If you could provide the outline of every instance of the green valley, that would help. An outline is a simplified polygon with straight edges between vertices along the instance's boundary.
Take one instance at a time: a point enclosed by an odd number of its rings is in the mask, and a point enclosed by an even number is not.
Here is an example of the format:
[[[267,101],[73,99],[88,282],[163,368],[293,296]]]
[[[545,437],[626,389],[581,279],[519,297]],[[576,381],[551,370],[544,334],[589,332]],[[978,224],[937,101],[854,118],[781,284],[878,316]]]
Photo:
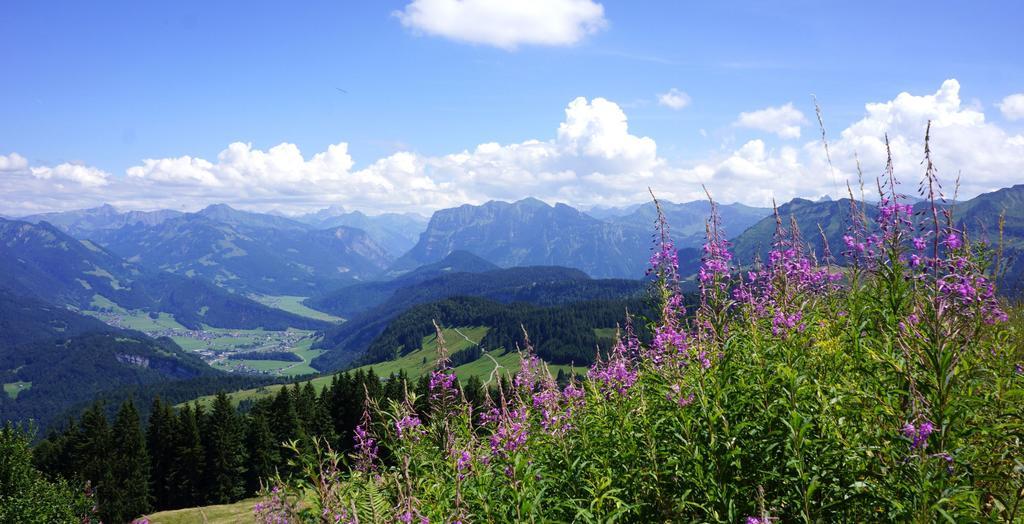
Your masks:
[[[309,297],[295,296],[273,296],[252,294],[250,298],[264,305],[282,310],[291,313],[313,319],[331,322],[342,322],[346,319],[307,307],[303,302]]]
[[[107,304],[94,298],[94,305],[103,305],[102,309],[82,311],[114,327],[139,331],[153,337],[168,337],[185,350],[196,354],[214,368],[230,372],[263,374],[279,376],[297,376],[317,373],[308,365],[310,361],[321,354],[322,350],[310,348],[315,340],[315,332],[309,330],[289,329],[280,331],[259,329],[235,329],[215,328],[203,324],[200,329],[189,329],[179,323],[168,313],[151,314],[138,310],[127,310],[111,303]],[[298,363],[281,360],[251,359],[239,359],[238,354],[267,352],[282,351],[295,353],[302,361]]]
[[[438,345],[436,334],[424,336],[420,347],[394,360],[365,365],[354,369],[349,372],[373,372],[376,376],[384,378],[394,374],[405,373],[410,379],[415,380],[435,369],[438,356]],[[520,355],[514,351],[507,351],[503,348],[484,349],[480,358],[452,368],[459,379],[464,381],[475,376],[487,384],[496,374],[514,375],[520,368]],[[461,326],[442,329],[442,333],[449,356],[463,350],[479,345],[487,334],[490,328],[483,326]],[[238,391],[230,394],[233,403],[274,397],[283,385],[272,385]],[[306,381],[299,384],[311,383],[318,392],[331,383],[333,375],[326,375]],[[567,365],[548,364],[550,370],[554,375],[561,371],[567,374],[574,371],[579,374],[584,368]],[[216,395],[207,395],[196,400],[203,405],[210,405]],[[302,356],[307,357],[302,351],[295,351]],[[305,350],[313,354],[319,350]],[[296,375],[301,373],[290,373]]]

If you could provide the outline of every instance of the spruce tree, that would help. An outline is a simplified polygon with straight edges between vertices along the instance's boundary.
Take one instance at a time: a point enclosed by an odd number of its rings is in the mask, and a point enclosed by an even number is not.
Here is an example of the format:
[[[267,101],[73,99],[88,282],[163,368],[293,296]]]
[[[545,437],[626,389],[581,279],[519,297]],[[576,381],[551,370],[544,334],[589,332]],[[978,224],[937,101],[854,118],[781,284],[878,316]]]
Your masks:
[[[315,402],[315,413],[311,433],[324,439],[332,443],[336,440],[336,435],[334,429],[334,424],[330,413],[329,400],[324,393]]]
[[[383,391],[384,398],[390,400],[395,400],[400,401],[404,399],[405,391],[404,375],[401,372],[396,374],[391,374],[388,378],[384,386]]]
[[[267,419],[261,410],[254,410],[248,417],[246,441],[246,448],[248,452],[248,466],[246,474],[246,486],[249,493],[257,491],[265,480],[273,475],[280,458],[280,443],[276,442]]]
[[[75,459],[73,468],[81,479],[89,483],[101,508],[110,497],[112,487],[111,456],[110,450],[111,432],[102,403],[96,402],[83,414],[78,427],[78,433],[73,446]]]
[[[145,514],[150,510],[149,461],[138,412],[130,398],[122,404],[117,414],[112,432],[111,447],[112,460],[110,465],[113,483],[105,501],[101,505],[101,514],[106,522],[127,522],[138,516]]]
[[[187,405],[180,410],[177,424],[178,432],[175,445],[176,453],[170,472],[173,507],[187,507],[201,505],[206,501],[203,495],[203,480],[204,452],[196,412],[192,407]]]
[[[368,393],[369,398],[378,399],[382,397],[383,387],[379,377],[371,367],[366,373],[363,383],[365,387],[365,393]],[[360,398],[364,398],[363,391],[360,391]]]
[[[52,481],[60,478],[69,479],[75,476],[75,447],[79,432],[77,422],[72,418],[65,429],[61,432],[54,431],[33,450],[32,459],[36,467]]]
[[[205,467],[206,490],[208,501],[217,504],[232,502],[240,498],[244,490],[243,479],[245,460],[243,444],[244,436],[238,417],[229,399],[223,391],[216,395],[211,413],[206,419],[204,426],[206,469]]]
[[[328,407],[334,426],[336,450],[345,451],[351,449],[352,443],[352,431],[358,423],[362,408],[362,402],[356,400],[355,392],[357,385],[351,373],[344,373],[339,376],[337,381],[332,387],[328,396]],[[359,386],[361,395],[361,386]]]
[[[465,395],[467,400],[473,408],[478,408],[483,405],[484,397],[484,385],[478,376],[474,375],[469,377],[464,388]]]
[[[176,455],[176,449],[177,421],[170,405],[162,402],[158,397],[153,402],[146,436],[147,440],[147,447],[150,457],[151,486],[154,508],[161,509],[171,507],[172,499],[172,485],[170,481],[170,474]]]
[[[296,383],[293,392],[297,413],[304,433],[308,435],[315,434],[316,416],[316,392],[311,382],[306,382],[304,386]]]
[[[270,419],[271,427],[275,440],[279,443],[287,442],[291,440],[300,439],[303,435],[301,424],[292,395],[287,386],[282,386],[275,397],[270,409],[271,409]]]

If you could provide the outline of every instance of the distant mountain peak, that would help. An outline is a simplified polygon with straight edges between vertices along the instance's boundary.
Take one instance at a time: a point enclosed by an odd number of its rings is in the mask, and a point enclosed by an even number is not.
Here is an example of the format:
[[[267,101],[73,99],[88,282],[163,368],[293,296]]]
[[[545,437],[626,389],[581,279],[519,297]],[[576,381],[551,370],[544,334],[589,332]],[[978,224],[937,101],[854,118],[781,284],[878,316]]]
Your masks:
[[[551,206],[545,202],[541,200],[534,197],[527,197],[514,202],[514,205],[520,206],[543,207],[549,208],[553,206]]]
[[[391,271],[399,272],[440,261],[452,251],[465,250],[503,267],[522,266],[557,265],[581,269],[595,276],[641,276],[645,267],[649,230],[640,231],[596,219],[564,204],[552,206],[536,198],[526,198],[515,202],[490,201],[482,205],[468,205],[436,211],[416,245],[392,266]]]
[[[201,210],[197,212],[197,214],[208,215],[229,212],[237,212],[239,211],[224,203],[218,203],[209,205]]]

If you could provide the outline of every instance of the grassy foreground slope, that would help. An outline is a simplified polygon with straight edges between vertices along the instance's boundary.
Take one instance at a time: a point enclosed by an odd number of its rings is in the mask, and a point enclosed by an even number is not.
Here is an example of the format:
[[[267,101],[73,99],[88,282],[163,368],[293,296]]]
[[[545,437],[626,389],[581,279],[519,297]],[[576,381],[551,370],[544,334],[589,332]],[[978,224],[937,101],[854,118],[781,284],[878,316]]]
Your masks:
[[[152,514],[146,517],[151,524],[191,524],[195,523],[220,524],[250,523],[255,521],[252,509],[257,499],[247,499],[230,504],[206,506],[165,511]]]

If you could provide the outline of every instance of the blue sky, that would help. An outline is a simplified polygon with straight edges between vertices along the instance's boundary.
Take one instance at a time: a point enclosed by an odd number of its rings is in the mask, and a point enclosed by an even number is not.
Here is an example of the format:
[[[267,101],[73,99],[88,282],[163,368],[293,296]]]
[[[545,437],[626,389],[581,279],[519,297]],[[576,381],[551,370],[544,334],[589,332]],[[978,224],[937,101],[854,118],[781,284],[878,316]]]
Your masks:
[[[946,79],[956,79],[958,106],[945,114],[955,126],[975,112],[1000,133],[1008,161],[986,167],[976,191],[1012,183],[1021,174],[988,172],[1015,168],[1016,139],[1024,127],[1010,96],[1024,91],[1023,8],[1019,2],[684,2],[563,0],[536,3],[533,14],[483,6],[463,8],[461,23],[449,24],[448,0],[395,1],[308,3],[301,7],[275,2],[8,2],[0,14],[0,46],[7,74],[0,84],[0,154],[21,157],[0,166],[10,198],[0,201],[0,213],[76,207],[106,201],[129,207],[162,207],[169,190],[178,206],[196,207],[214,200],[232,200],[241,207],[273,207],[294,211],[335,202],[352,207],[428,211],[461,201],[534,196],[584,205],[619,204],[641,196],[648,181],[680,200],[716,177],[730,157],[755,140],[763,147],[753,156],[810,172],[815,165],[807,144],[817,133],[810,93],[819,96],[831,135],[865,119],[865,104],[893,101],[902,91],[918,97],[937,94]],[[444,158],[492,141],[504,147],[532,140],[560,142],[556,135],[569,103],[578,97],[608,99],[628,118],[628,135],[656,141],[656,151],[608,150],[582,145],[551,144],[560,159],[544,166],[508,151],[474,164]],[[296,177],[263,172],[251,179],[256,189],[235,199],[226,186],[245,184],[246,172],[224,183],[217,155],[235,141],[262,152],[282,143],[294,144],[305,159],[343,142],[351,159],[326,170],[357,178],[384,177],[371,185],[379,190],[345,194],[345,182],[314,173]],[[172,167],[141,169],[134,178],[124,174],[147,159],[185,158],[208,160],[210,176],[175,172]],[[718,176],[727,199],[763,203],[769,193],[748,194],[749,177]],[[681,109],[658,104],[659,97],[674,88],[690,101]],[[57,168],[64,164],[94,171],[103,179],[77,191],[73,184],[97,179]],[[788,105],[790,109],[753,118],[757,125],[742,125],[739,114]],[[763,121],[787,117],[801,129],[799,138]],[[770,192],[781,199],[799,195],[799,179]],[[539,38],[531,28],[561,16],[567,20]],[[515,173],[542,179],[523,184],[500,180]],[[384,158],[408,166],[367,171]],[[305,197],[291,185],[325,186]],[[561,3],[565,9],[552,15],[543,6]],[[788,146],[799,153],[795,163],[786,158]],[[973,161],[960,155],[947,160],[959,164]],[[916,139],[908,129],[906,135],[908,152]],[[640,190],[627,188],[631,174]],[[379,207],[372,199],[390,195]],[[603,140],[620,142],[612,132]]]

